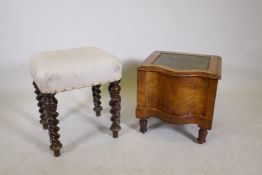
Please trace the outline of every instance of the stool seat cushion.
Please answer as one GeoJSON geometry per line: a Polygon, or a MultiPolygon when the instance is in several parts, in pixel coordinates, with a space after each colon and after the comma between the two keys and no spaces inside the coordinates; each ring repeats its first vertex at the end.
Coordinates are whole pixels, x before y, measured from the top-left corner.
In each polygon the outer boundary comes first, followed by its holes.
{"type": "Polygon", "coordinates": [[[85,47],[83,48],[79,48],[56,51],[49,51],[36,54],[31,57],[30,62],[31,73],[33,78],[39,89],[43,93],[55,93],[84,87],[107,83],[115,81],[120,80],[122,75],[122,65],[119,59],[103,50],[95,47],[85,47]]]}

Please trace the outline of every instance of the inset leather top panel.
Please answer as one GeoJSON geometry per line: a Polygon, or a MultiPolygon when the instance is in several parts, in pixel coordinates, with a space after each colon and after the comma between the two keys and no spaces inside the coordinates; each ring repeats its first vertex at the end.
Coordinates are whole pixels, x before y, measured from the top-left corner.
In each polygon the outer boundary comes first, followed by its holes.
{"type": "Polygon", "coordinates": [[[209,67],[210,57],[206,56],[188,55],[181,54],[165,53],[161,53],[153,63],[153,64],[160,65],[168,67],[179,70],[193,70],[197,69],[204,70],[208,70],[209,67]]]}

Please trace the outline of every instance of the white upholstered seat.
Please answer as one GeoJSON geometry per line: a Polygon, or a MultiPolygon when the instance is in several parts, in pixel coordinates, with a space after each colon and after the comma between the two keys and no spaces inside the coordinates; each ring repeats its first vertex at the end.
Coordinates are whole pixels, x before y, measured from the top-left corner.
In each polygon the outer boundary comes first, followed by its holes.
{"type": "Polygon", "coordinates": [[[43,93],[55,93],[84,87],[107,83],[116,81],[121,79],[122,73],[122,65],[118,58],[115,57],[101,49],[94,47],[86,47],[82,48],[78,48],[56,51],[49,51],[36,54],[31,57],[30,62],[31,73],[33,78],[39,89],[43,93]]]}

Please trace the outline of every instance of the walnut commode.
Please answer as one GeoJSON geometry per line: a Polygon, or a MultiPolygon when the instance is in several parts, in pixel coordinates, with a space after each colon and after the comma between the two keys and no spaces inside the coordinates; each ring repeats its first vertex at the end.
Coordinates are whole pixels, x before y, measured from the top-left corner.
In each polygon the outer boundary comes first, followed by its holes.
{"type": "Polygon", "coordinates": [[[140,131],[144,134],[147,130],[147,119],[150,117],[156,117],[169,123],[176,124],[196,124],[200,127],[199,134],[197,139],[200,144],[206,142],[207,130],[211,130],[216,94],[218,80],[221,79],[221,59],[219,56],[192,54],[170,52],[156,51],[146,59],[142,65],[137,68],[138,73],[137,88],[137,100],[136,117],[140,119],[140,131]]]}
{"type": "Polygon", "coordinates": [[[86,87],[92,87],[94,106],[93,110],[96,112],[96,116],[100,116],[102,110],[100,98],[100,85],[109,83],[109,91],[111,99],[109,105],[112,107],[110,111],[112,124],[110,128],[112,130],[114,139],[118,137],[118,133],[121,128],[120,125],[120,111],[121,107],[120,105],[121,101],[120,92],[121,89],[119,84],[122,74],[122,63],[115,57],[106,52],[101,49],[94,47],[85,47],[83,48],[79,48],[55,51],[49,51],[40,53],[32,56],[30,62],[31,73],[33,78],[33,83],[37,97],[40,115],[40,122],[44,129],[48,129],[51,143],[50,148],[54,153],[54,156],[59,156],[62,145],[59,140],[60,136],[58,132],[59,130],[58,123],[59,123],[58,119],[57,106],[58,101],[55,97],[55,93],[86,87]]]}

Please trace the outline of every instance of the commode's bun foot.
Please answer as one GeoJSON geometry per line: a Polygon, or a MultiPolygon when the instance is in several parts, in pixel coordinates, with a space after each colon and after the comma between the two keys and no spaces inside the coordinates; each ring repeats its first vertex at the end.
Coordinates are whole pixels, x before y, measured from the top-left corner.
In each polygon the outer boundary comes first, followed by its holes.
{"type": "Polygon", "coordinates": [[[140,130],[143,134],[144,133],[147,131],[147,120],[145,119],[140,119],[139,124],[140,122],[140,130]]]}
{"type": "Polygon", "coordinates": [[[208,133],[208,131],[204,129],[199,129],[199,134],[197,140],[199,144],[205,143],[206,142],[206,138],[208,133]]]}

